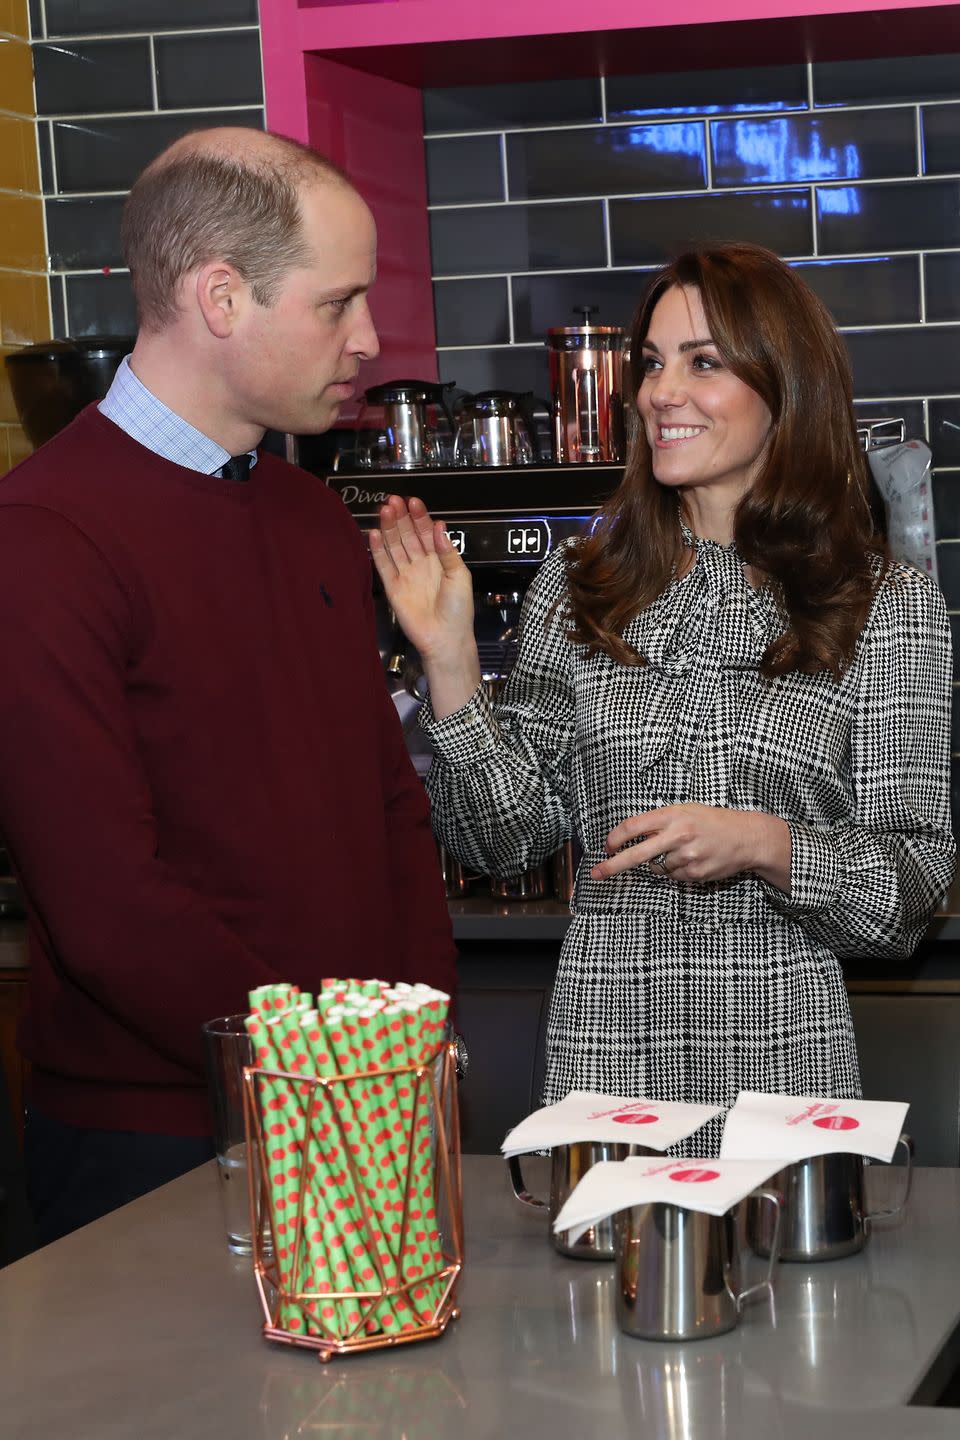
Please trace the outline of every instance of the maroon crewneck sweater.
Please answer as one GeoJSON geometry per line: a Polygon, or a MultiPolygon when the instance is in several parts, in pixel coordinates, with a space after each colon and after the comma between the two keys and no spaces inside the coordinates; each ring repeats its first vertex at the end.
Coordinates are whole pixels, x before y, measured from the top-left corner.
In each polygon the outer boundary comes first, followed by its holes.
{"type": "Polygon", "coordinates": [[[250,987],[285,979],[315,991],[324,975],[374,976],[454,987],[454,949],[423,788],[411,765],[378,661],[368,559],[359,531],[337,495],[306,473],[264,453],[245,484],[199,474],[157,457],[91,408],[0,482],[0,625],[4,666],[0,692],[0,822],[28,903],[31,971],[20,1045],[33,1066],[32,1101],[50,1115],[76,1125],[198,1135],[210,1130],[199,1031],[203,1020],[245,1009],[250,987]]]}

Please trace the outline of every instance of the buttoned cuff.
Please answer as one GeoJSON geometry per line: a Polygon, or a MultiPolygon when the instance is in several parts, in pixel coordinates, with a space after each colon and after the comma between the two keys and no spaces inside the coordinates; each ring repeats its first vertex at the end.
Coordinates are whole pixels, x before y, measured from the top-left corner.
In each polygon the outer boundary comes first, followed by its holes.
{"type": "Polygon", "coordinates": [[[801,916],[830,909],[839,897],[842,875],[841,862],[835,838],[827,831],[802,823],[788,822],[791,840],[790,877],[790,895],[785,895],[776,887],[762,881],[773,906],[783,914],[801,916]]]}
{"type": "Polygon", "coordinates": [[[429,696],[419,710],[418,722],[429,739],[438,758],[444,763],[455,766],[474,765],[479,758],[494,751],[496,747],[496,726],[489,698],[481,683],[462,708],[439,720],[434,716],[429,696]]]}

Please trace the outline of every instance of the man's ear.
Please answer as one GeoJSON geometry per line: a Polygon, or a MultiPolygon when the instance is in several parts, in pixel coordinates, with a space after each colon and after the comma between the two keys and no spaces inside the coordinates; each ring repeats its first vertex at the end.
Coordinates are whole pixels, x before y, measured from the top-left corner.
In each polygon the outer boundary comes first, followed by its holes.
{"type": "Polygon", "coordinates": [[[234,329],[248,295],[248,286],[233,266],[223,261],[207,263],[196,274],[196,301],[209,331],[217,338],[228,338],[234,329]]]}

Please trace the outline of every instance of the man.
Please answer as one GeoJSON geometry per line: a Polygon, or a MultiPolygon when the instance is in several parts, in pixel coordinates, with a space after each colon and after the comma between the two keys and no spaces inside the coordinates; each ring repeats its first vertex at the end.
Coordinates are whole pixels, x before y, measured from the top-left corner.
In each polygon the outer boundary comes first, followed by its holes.
{"type": "Polygon", "coordinates": [[[244,1009],[250,987],[285,979],[315,991],[324,975],[380,976],[454,986],[453,947],[424,794],[410,764],[378,662],[366,548],[341,500],[314,478],[257,449],[266,428],[303,434],[328,429],[355,388],[359,363],[379,353],[366,296],[375,276],[375,223],[360,196],[329,162],[292,142],[242,128],[197,132],[178,141],[148,167],[127,199],[122,233],[141,318],[136,346],[105,397],[0,482],[0,597],[7,681],[0,691],[0,822],[27,899],[31,972],[21,1046],[33,1069],[26,1133],[29,1181],[41,1239],[49,1240],[187,1169],[211,1153],[199,1029],[204,1019],[244,1009]]]}

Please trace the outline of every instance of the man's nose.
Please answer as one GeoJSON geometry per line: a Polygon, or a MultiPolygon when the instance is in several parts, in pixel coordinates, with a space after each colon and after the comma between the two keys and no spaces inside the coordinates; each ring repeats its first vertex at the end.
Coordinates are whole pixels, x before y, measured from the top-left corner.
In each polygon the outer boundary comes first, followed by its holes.
{"type": "Polygon", "coordinates": [[[362,359],[372,360],[379,354],[380,346],[376,330],[367,300],[363,297],[357,313],[356,324],[352,331],[348,345],[351,352],[362,359]]]}

